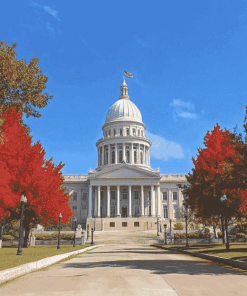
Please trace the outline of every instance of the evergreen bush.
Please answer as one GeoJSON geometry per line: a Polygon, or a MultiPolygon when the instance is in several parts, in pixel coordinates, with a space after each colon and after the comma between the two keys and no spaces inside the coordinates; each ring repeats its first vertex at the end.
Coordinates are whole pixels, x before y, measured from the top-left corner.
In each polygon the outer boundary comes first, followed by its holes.
{"type": "Polygon", "coordinates": [[[13,241],[14,239],[15,238],[11,235],[7,235],[9,234],[5,235],[7,234],[3,235],[2,240],[5,241],[13,241]]]}
{"type": "Polygon", "coordinates": [[[183,224],[182,223],[178,221],[178,223],[177,221],[174,225],[174,230],[183,230],[185,228],[183,224]]]}

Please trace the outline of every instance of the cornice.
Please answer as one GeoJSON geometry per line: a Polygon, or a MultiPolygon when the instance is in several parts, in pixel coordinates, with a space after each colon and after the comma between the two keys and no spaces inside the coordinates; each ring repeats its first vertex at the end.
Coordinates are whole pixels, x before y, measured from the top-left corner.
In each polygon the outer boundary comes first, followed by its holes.
{"type": "Polygon", "coordinates": [[[145,124],[134,120],[125,120],[127,119],[123,117],[123,119],[121,120],[117,119],[117,120],[105,123],[102,127],[103,132],[104,130],[104,129],[108,127],[113,126],[116,124],[122,124],[120,125],[124,124],[125,125],[129,124],[133,124],[138,125],[144,127],[145,131],[146,129],[146,128],[145,124]]]}
{"type": "Polygon", "coordinates": [[[101,138],[101,139],[97,141],[96,146],[97,148],[100,144],[104,143],[105,145],[112,144],[116,144],[131,143],[136,142],[134,143],[142,144],[141,142],[147,143],[151,148],[152,143],[150,140],[144,137],[133,136],[129,135],[130,136],[117,136],[106,138],[101,138]],[[138,143],[139,142],[141,143],[138,143]]]}

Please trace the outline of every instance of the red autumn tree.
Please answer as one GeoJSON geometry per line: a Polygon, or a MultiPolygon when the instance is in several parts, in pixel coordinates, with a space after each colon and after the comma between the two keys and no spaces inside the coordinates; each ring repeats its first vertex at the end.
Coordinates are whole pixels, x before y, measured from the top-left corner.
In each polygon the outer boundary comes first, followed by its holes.
{"type": "Polygon", "coordinates": [[[187,197],[185,200],[185,205],[190,208],[199,217],[219,217],[222,212],[222,204],[220,199],[223,194],[226,194],[227,198],[228,217],[230,218],[239,214],[243,207],[243,199],[241,198],[239,185],[236,181],[236,173],[241,163],[243,156],[239,154],[237,150],[234,149],[235,144],[233,140],[233,135],[227,130],[221,130],[219,125],[217,124],[212,132],[208,132],[204,138],[205,149],[198,148],[198,152],[197,159],[192,158],[195,166],[192,170],[186,177],[189,184],[181,187],[183,188],[183,194],[187,197]]]}
{"type": "Polygon", "coordinates": [[[68,203],[69,195],[65,193],[65,189],[62,187],[63,179],[61,171],[63,164],[61,163],[56,166],[52,163],[52,159],[48,160],[44,160],[45,152],[40,143],[32,144],[31,137],[26,133],[26,129],[20,122],[22,114],[11,109],[2,114],[5,123],[1,126],[2,132],[2,144],[0,144],[0,160],[5,166],[0,170],[0,174],[6,174],[6,178],[0,180],[1,188],[0,204],[1,212],[0,219],[8,215],[13,219],[18,219],[20,216],[20,198],[23,193],[27,198],[27,202],[24,209],[24,219],[23,223],[25,230],[25,238],[26,244],[30,229],[38,223],[43,224],[50,223],[57,224],[59,214],[62,213],[62,223],[68,223],[73,213],[68,203]]]}

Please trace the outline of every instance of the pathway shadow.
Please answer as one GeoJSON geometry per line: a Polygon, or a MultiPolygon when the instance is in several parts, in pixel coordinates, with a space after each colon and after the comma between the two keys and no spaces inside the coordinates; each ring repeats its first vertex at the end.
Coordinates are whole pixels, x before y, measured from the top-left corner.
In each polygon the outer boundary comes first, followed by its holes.
{"type": "Polygon", "coordinates": [[[147,270],[152,271],[153,274],[157,274],[161,275],[166,274],[175,274],[198,275],[225,275],[229,274],[234,275],[243,275],[243,273],[234,269],[228,268],[224,268],[223,264],[219,264],[211,262],[206,262],[198,260],[194,261],[172,260],[118,260],[114,261],[91,262],[81,263],[63,263],[63,268],[77,268],[81,269],[113,267],[123,267],[128,269],[132,269],[147,270]]]}

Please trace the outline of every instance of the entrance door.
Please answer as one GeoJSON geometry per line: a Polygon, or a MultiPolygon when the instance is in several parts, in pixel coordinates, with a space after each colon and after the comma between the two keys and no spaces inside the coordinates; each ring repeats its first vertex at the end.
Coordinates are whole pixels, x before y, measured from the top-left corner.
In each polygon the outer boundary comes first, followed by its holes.
{"type": "Polygon", "coordinates": [[[123,206],[122,209],[122,217],[127,217],[127,206],[123,206]]]}

